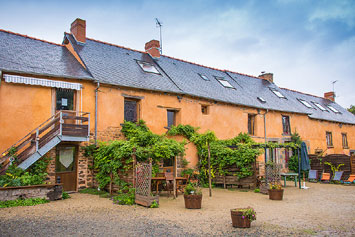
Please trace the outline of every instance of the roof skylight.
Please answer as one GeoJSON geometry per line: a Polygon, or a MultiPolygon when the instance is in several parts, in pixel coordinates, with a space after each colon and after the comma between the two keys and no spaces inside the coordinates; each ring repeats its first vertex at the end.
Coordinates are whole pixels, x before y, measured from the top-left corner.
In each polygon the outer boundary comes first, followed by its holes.
{"type": "Polygon", "coordinates": [[[299,100],[302,104],[308,108],[313,108],[311,105],[311,104],[304,100],[300,99],[299,100]]]}
{"type": "Polygon", "coordinates": [[[272,92],[280,98],[287,98],[285,96],[281,94],[282,93],[277,90],[272,88],[270,88],[272,92]]]}
{"type": "Polygon", "coordinates": [[[257,98],[260,102],[265,103],[267,101],[261,97],[257,97],[257,98]]]}
{"type": "Polygon", "coordinates": [[[208,77],[206,75],[200,74],[198,75],[204,80],[209,81],[208,77]]]}
{"type": "Polygon", "coordinates": [[[332,106],[330,105],[326,106],[335,113],[341,113],[339,111],[332,106]]]}
{"type": "Polygon", "coordinates": [[[234,88],[229,82],[222,77],[215,77],[224,87],[229,88],[234,88]]]}
{"type": "Polygon", "coordinates": [[[150,63],[141,61],[137,61],[137,62],[142,69],[143,71],[151,73],[160,74],[160,73],[154,65],[150,63]]]}
{"type": "Polygon", "coordinates": [[[319,109],[323,111],[327,111],[326,108],[325,108],[320,104],[316,102],[313,102],[319,109]]]}

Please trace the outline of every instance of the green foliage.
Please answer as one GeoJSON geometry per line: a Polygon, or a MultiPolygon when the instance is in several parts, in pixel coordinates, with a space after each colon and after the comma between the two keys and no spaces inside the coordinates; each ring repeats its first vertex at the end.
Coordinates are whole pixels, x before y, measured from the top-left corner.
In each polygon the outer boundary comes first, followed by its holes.
{"type": "Polygon", "coordinates": [[[344,166],[344,164],[340,164],[337,166],[334,165],[329,162],[325,162],[323,163],[331,167],[331,170],[334,177],[335,173],[335,172],[339,171],[340,167],[343,166],[344,166]]]}
{"type": "Polygon", "coordinates": [[[188,175],[191,177],[193,175],[194,171],[194,169],[188,168],[190,169],[186,169],[181,172],[182,177],[183,176],[188,175]]]}
{"type": "Polygon", "coordinates": [[[62,192],[62,198],[63,200],[71,198],[71,196],[66,192],[62,192]]]}
{"type": "Polygon", "coordinates": [[[293,171],[298,173],[298,166],[299,168],[298,158],[297,154],[295,154],[291,156],[288,161],[288,166],[289,170],[293,171]]]}
{"type": "Polygon", "coordinates": [[[347,109],[348,111],[355,115],[355,106],[353,105],[351,105],[350,108],[347,109]]]}
{"type": "Polygon", "coordinates": [[[163,159],[171,159],[176,156],[184,154],[184,142],[178,142],[163,135],[156,135],[149,130],[144,121],[140,120],[137,124],[130,122],[125,122],[122,126],[122,132],[125,136],[127,140],[119,140],[99,143],[98,147],[89,146],[84,149],[88,156],[93,156],[94,160],[94,168],[96,172],[96,179],[99,183],[99,187],[102,189],[111,182],[112,182],[119,186],[120,182],[119,174],[123,174],[132,168],[132,161],[133,148],[136,149],[135,153],[137,161],[147,161],[152,158],[153,168],[153,175],[159,171],[158,163],[163,159]]]}
{"type": "Polygon", "coordinates": [[[184,194],[187,195],[201,195],[202,193],[202,191],[196,184],[192,183],[188,183],[186,187],[185,186],[184,194]]]}
{"type": "Polygon", "coordinates": [[[0,201],[0,208],[14,207],[19,206],[34,206],[40,204],[48,203],[49,201],[43,198],[31,198],[27,199],[21,199],[5,201],[0,201]]]}
{"type": "Polygon", "coordinates": [[[113,197],[112,199],[114,204],[125,205],[131,205],[135,204],[135,189],[133,188],[129,188],[128,191],[119,191],[118,195],[113,197]]]}
{"type": "Polygon", "coordinates": [[[168,132],[167,134],[171,136],[181,135],[185,137],[190,140],[194,140],[192,138],[196,135],[199,128],[192,127],[191,125],[181,125],[181,124],[177,126],[172,126],[168,132]]]}
{"type": "Polygon", "coordinates": [[[5,175],[1,175],[0,178],[0,187],[12,187],[21,186],[38,185],[43,184],[48,174],[46,172],[47,167],[51,159],[47,157],[43,157],[37,161],[25,171],[20,168],[18,168],[14,162],[7,170],[5,175]]]}
{"type": "Polygon", "coordinates": [[[79,193],[82,193],[96,195],[100,195],[107,194],[107,192],[102,190],[100,190],[93,188],[87,188],[85,189],[79,190],[79,193]]]}
{"type": "Polygon", "coordinates": [[[255,188],[257,189],[254,189],[255,194],[256,193],[260,193],[260,189],[259,188],[255,188]]]}
{"type": "Polygon", "coordinates": [[[242,212],[242,216],[243,220],[244,218],[248,218],[251,222],[255,220],[256,220],[256,213],[254,209],[250,207],[246,207],[248,208],[241,208],[235,209],[232,211],[242,212]]]}
{"type": "Polygon", "coordinates": [[[158,208],[159,206],[159,205],[156,201],[155,199],[152,204],[151,203],[150,208],[158,208]]]}
{"type": "Polygon", "coordinates": [[[87,157],[93,157],[94,154],[97,148],[98,147],[94,144],[91,144],[89,145],[82,147],[83,151],[84,149],[84,156],[87,157]]]}

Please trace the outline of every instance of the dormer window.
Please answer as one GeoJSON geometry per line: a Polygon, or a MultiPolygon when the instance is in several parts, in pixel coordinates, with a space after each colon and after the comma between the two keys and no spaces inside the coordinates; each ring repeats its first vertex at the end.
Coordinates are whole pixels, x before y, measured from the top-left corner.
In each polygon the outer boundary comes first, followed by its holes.
{"type": "Polygon", "coordinates": [[[281,94],[282,93],[277,90],[273,88],[270,88],[270,89],[274,94],[280,98],[285,98],[286,100],[286,97],[285,96],[281,94]]]}
{"type": "Polygon", "coordinates": [[[218,82],[221,83],[224,87],[229,88],[234,88],[229,82],[222,77],[216,77],[218,76],[214,77],[218,80],[216,81],[220,81],[218,82]]]}
{"type": "Polygon", "coordinates": [[[266,103],[266,100],[261,97],[257,97],[258,100],[263,103],[266,103]]]}
{"type": "Polygon", "coordinates": [[[304,100],[300,99],[298,99],[302,104],[308,108],[313,108],[311,105],[311,104],[304,100]]]}
{"type": "Polygon", "coordinates": [[[335,113],[341,113],[339,111],[332,106],[330,105],[326,106],[335,113]]]}
{"type": "Polygon", "coordinates": [[[160,73],[154,65],[150,63],[141,61],[137,61],[138,64],[144,72],[159,74],[160,74],[160,73]]]}
{"type": "Polygon", "coordinates": [[[320,104],[316,102],[312,102],[322,111],[327,111],[327,109],[325,108],[320,104]]]}
{"type": "Polygon", "coordinates": [[[208,81],[209,81],[208,77],[206,75],[200,74],[199,75],[203,80],[208,81]]]}

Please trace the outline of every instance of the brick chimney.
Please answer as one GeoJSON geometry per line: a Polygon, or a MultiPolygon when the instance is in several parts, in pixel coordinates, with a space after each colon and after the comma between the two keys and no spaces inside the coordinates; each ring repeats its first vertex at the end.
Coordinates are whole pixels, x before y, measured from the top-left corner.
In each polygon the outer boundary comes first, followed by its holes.
{"type": "Polygon", "coordinates": [[[324,98],[330,100],[334,102],[335,100],[335,93],[333,92],[328,92],[324,93],[324,98]]]}
{"type": "Polygon", "coordinates": [[[79,18],[78,18],[71,24],[71,28],[70,30],[71,32],[74,36],[76,40],[77,41],[83,43],[87,42],[86,41],[86,21],[79,18]]]}
{"type": "Polygon", "coordinates": [[[260,78],[268,81],[272,83],[273,81],[273,73],[266,73],[262,72],[262,74],[258,76],[260,78]]]}
{"type": "Polygon", "coordinates": [[[145,51],[151,55],[151,56],[155,58],[159,58],[160,56],[160,42],[157,40],[152,40],[148,42],[145,45],[145,51]]]}

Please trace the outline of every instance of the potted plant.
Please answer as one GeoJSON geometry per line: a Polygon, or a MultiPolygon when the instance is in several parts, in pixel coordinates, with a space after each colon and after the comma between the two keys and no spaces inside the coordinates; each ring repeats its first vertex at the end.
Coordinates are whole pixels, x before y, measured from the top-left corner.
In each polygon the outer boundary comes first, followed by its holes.
{"type": "Polygon", "coordinates": [[[198,186],[191,183],[189,183],[185,188],[184,194],[185,208],[190,209],[201,209],[202,197],[202,192],[200,188],[198,186]]]}
{"type": "Polygon", "coordinates": [[[255,220],[256,220],[256,214],[255,210],[251,207],[246,207],[248,208],[241,208],[231,209],[231,213],[232,223],[233,227],[242,228],[250,228],[251,222],[255,220]]]}
{"type": "Polygon", "coordinates": [[[271,183],[270,182],[268,191],[269,197],[269,199],[274,200],[281,200],[283,199],[283,195],[284,189],[282,189],[282,185],[278,182],[274,182],[276,183],[271,183]]]}

